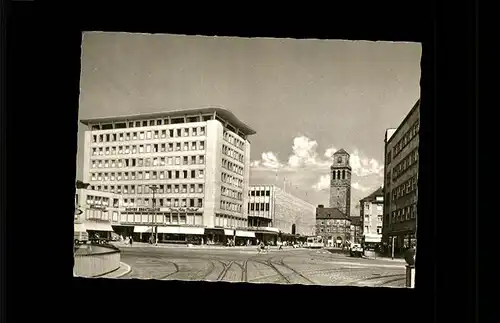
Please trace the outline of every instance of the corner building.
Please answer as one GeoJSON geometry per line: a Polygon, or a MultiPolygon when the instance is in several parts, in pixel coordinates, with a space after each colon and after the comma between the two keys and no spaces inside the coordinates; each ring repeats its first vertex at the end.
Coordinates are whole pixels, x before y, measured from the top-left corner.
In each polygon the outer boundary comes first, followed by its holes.
{"type": "Polygon", "coordinates": [[[286,192],[280,188],[274,185],[251,185],[249,189],[248,216],[248,223],[249,229],[255,232],[255,237],[261,241],[276,243],[278,240],[285,241],[295,241],[298,236],[309,236],[314,235],[315,231],[316,218],[315,213],[316,209],[314,205],[286,192]]]}
{"type": "Polygon", "coordinates": [[[394,240],[395,254],[401,254],[409,247],[416,244],[416,235],[417,215],[419,156],[418,152],[419,144],[419,134],[420,100],[418,100],[397,129],[387,129],[385,136],[385,156],[384,169],[385,173],[384,188],[385,193],[383,215],[382,241],[388,249],[392,249],[392,243],[394,240]]]}
{"type": "Polygon", "coordinates": [[[83,181],[90,184],[92,189],[121,195],[123,200],[118,223],[114,228],[118,233],[133,234],[135,239],[144,240],[154,229],[158,234],[159,241],[172,242],[222,242],[226,240],[225,236],[234,235],[234,228],[247,226],[247,209],[250,157],[250,143],[247,138],[256,133],[227,110],[215,107],[197,109],[116,117],[80,120],[91,129],[85,132],[83,181]],[[153,193],[152,186],[158,188],[153,193]]]}

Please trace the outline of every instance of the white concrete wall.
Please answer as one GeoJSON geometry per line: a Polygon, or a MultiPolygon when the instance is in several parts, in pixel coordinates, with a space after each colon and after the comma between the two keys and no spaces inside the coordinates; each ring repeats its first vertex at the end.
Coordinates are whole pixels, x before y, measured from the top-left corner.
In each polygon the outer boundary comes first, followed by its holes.
{"type": "Polygon", "coordinates": [[[206,143],[205,192],[205,199],[203,219],[203,225],[212,228],[215,224],[215,214],[220,212],[221,186],[222,151],[223,131],[223,126],[219,121],[213,120],[207,121],[206,132],[207,139],[206,143]]]}

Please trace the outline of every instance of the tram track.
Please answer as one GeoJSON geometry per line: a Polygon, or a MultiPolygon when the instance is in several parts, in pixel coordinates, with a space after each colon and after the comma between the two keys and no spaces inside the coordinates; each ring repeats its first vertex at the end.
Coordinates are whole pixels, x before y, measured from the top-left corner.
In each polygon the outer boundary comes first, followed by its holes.
{"type": "Polygon", "coordinates": [[[231,266],[235,263],[234,261],[230,261],[226,266],[224,263],[224,268],[222,272],[221,272],[217,278],[217,281],[222,281],[225,277],[231,266]]]}
{"type": "MultiPolygon", "coordinates": [[[[404,279],[406,278],[400,276],[405,276],[405,274],[392,274],[390,275],[382,275],[378,276],[359,279],[351,281],[344,285],[349,286],[357,286],[361,283],[366,282],[383,279],[386,278],[399,277],[401,278],[394,279],[394,281],[404,279]]],[[[393,281],[386,281],[379,284],[377,285],[384,285],[389,283],[393,281]]]]}

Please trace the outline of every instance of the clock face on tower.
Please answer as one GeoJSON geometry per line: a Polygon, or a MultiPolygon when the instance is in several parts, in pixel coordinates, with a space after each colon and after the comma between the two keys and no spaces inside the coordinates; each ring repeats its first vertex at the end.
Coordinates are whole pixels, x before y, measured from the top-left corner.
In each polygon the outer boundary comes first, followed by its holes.
{"type": "Polygon", "coordinates": [[[337,159],[337,163],[340,164],[342,163],[342,157],[338,157],[337,159]]]}

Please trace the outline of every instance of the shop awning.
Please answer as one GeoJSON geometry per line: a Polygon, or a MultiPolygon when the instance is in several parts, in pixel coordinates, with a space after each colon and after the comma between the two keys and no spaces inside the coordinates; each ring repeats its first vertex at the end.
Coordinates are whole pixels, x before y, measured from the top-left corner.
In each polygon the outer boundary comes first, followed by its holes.
{"type": "Polygon", "coordinates": [[[86,232],[86,228],[84,224],[85,223],[75,223],[74,226],[74,232],[86,232]]]}
{"type": "Polygon", "coordinates": [[[227,236],[233,236],[234,234],[234,230],[230,229],[224,229],[224,234],[227,236]]]}
{"type": "Polygon", "coordinates": [[[255,233],[250,231],[244,231],[236,230],[236,236],[239,237],[244,237],[255,238],[255,233]]]}
{"type": "Polygon", "coordinates": [[[104,222],[87,222],[85,223],[85,227],[87,230],[94,231],[100,231],[113,232],[113,230],[110,223],[104,222]]]}
{"type": "Polygon", "coordinates": [[[158,229],[158,233],[175,234],[186,234],[199,235],[203,235],[205,230],[204,228],[200,227],[189,227],[169,226],[159,226],[158,229]]]}
{"type": "Polygon", "coordinates": [[[152,227],[150,226],[134,226],[134,233],[151,233],[152,231],[152,227]]]}

